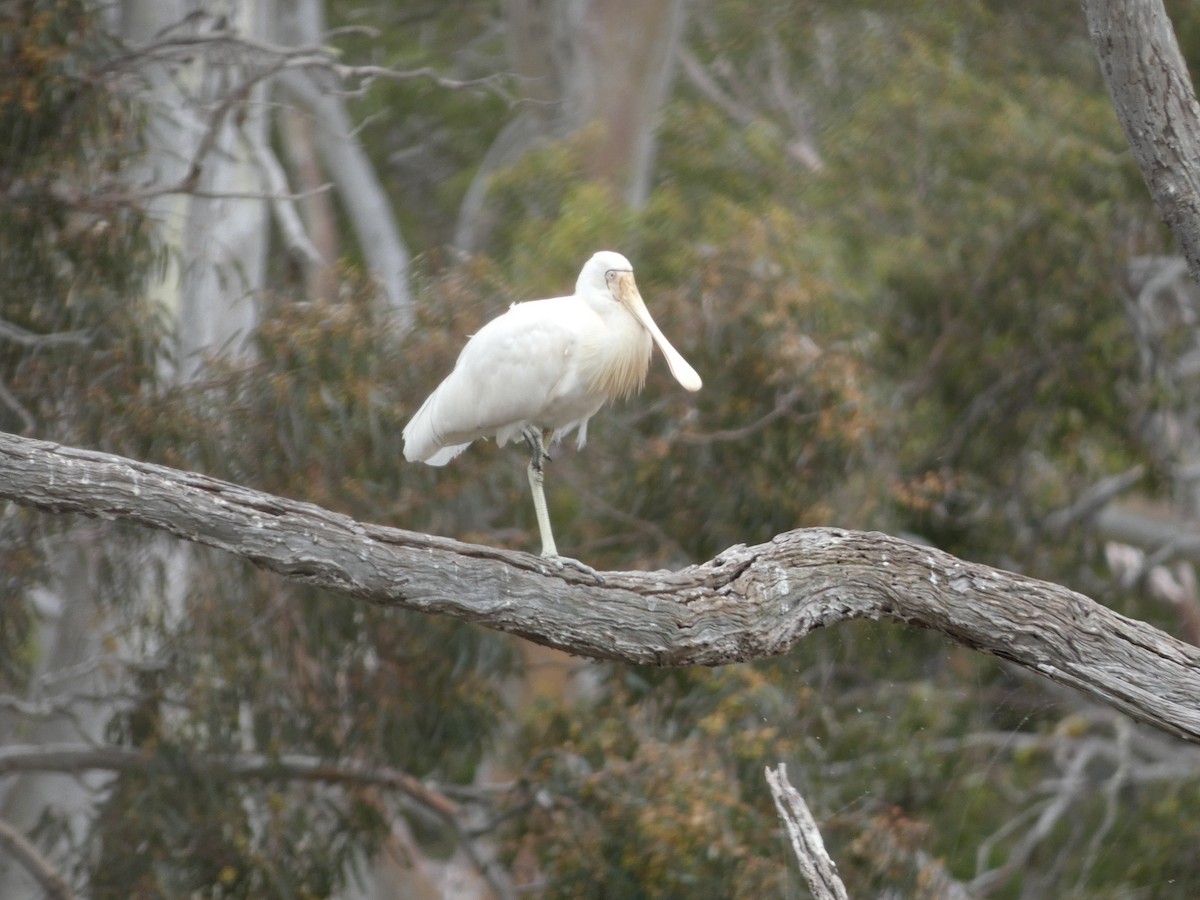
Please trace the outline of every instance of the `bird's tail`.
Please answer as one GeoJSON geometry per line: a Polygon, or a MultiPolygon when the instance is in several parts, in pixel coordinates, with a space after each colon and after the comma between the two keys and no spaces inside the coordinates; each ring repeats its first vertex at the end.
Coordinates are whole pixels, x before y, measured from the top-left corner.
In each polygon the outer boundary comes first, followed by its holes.
{"type": "Polygon", "coordinates": [[[471,442],[449,445],[445,444],[434,424],[434,392],[426,401],[405,427],[403,432],[404,456],[410,462],[421,461],[433,466],[444,466],[468,447],[471,442]]]}

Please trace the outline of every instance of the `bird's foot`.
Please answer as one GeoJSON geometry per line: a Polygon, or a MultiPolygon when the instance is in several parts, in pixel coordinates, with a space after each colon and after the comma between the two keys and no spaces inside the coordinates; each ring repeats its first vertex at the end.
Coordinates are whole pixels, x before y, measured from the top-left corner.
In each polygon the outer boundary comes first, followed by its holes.
{"type": "Polygon", "coordinates": [[[551,462],[551,457],[546,449],[546,440],[549,433],[530,425],[522,431],[522,436],[528,445],[531,455],[530,465],[536,472],[541,473],[544,462],[551,462]]]}
{"type": "Polygon", "coordinates": [[[567,568],[572,568],[595,579],[598,586],[606,583],[604,578],[598,571],[576,559],[555,554],[543,554],[542,558],[551,564],[560,572],[567,568]]]}

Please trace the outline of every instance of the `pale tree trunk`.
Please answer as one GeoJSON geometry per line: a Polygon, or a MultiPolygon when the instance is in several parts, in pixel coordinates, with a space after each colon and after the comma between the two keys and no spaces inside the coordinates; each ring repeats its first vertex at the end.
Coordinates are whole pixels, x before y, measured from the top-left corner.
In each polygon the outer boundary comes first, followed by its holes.
{"type": "MultiPolygon", "coordinates": [[[[281,82],[291,100],[311,118],[315,147],[353,228],[370,273],[376,279],[400,328],[410,328],[414,319],[414,303],[410,288],[410,253],[400,233],[390,200],[364,149],[354,133],[354,125],[342,99],[336,95],[323,72],[288,71],[281,76],[281,82]]],[[[321,46],[326,31],[323,0],[280,0],[280,39],[289,45],[321,46]]]]}
{"type": "MultiPolygon", "coordinates": [[[[103,672],[104,642],[109,635],[102,623],[104,615],[89,601],[98,577],[98,528],[84,526],[71,529],[50,548],[55,568],[45,585],[28,596],[38,623],[37,659],[25,701],[31,707],[43,707],[47,715],[31,721],[25,716],[7,712],[0,714],[0,731],[4,745],[27,743],[45,744],[63,741],[102,742],[104,725],[112,713],[111,705],[74,702],[73,697],[103,695],[113,681],[103,672]],[[51,714],[54,707],[65,709],[62,715],[51,714]]],[[[0,819],[21,833],[28,833],[48,808],[67,815],[71,839],[44,849],[48,862],[60,872],[66,871],[72,842],[80,842],[87,830],[93,805],[112,776],[107,773],[91,772],[79,778],[58,774],[28,773],[0,780],[0,819]]],[[[0,897],[33,897],[39,895],[29,872],[0,857],[0,897]]]]}
{"type": "MultiPolygon", "coordinates": [[[[130,161],[127,189],[146,210],[164,264],[151,273],[145,292],[173,327],[174,349],[161,373],[166,380],[186,381],[202,377],[206,360],[217,355],[247,356],[258,317],[257,300],[266,283],[272,209],[287,248],[306,262],[316,290],[331,294],[336,288],[326,264],[337,256],[327,228],[318,248],[299,225],[286,175],[270,147],[270,94],[284,78],[305,106],[316,145],[356,232],[370,269],[403,327],[412,321],[408,259],[386,196],[355,136],[345,108],[316,77],[297,69],[268,78],[253,45],[322,44],[323,8],[318,0],[124,0],[105,9],[105,20],[132,53],[130,85],[141,87],[139,100],[146,113],[143,157],[130,161]],[[153,61],[138,50],[156,45],[153,61]]],[[[51,550],[50,575],[31,602],[40,612],[35,693],[0,724],[0,745],[16,741],[44,744],[64,740],[102,744],[104,727],[125,700],[78,707],[79,694],[125,696],[133,692],[127,660],[154,662],[157,631],[138,625],[149,613],[168,632],[182,616],[194,565],[194,550],[176,541],[152,541],[141,562],[147,572],[162,573],[162,581],[130,586],[120,613],[88,603],[104,569],[133,571],[128,542],[114,541],[106,529],[86,526],[51,550]],[[30,718],[33,701],[45,708],[71,707],[72,717],[30,718]]],[[[17,836],[28,832],[48,808],[68,817],[76,843],[87,831],[95,802],[108,776],[82,780],[22,772],[0,783],[0,818],[17,836]]],[[[0,897],[28,896],[34,892],[26,870],[0,863],[0,897]]],[[[67,868],[70,840],[46,849],[50,865],[67,868]]]]}
{"type": "MultiPolygon", "coordinates": [[[[215,65],[205,53],[196,53],[189,63],[172,62],[145,66],[140,73],[148,79],[149,93],[142,98],[150,110],[147,155],[134,178],[153,185],[180,184],[194,167],[199,169],[194,193],[171,193],[148,200],[149,217],[158,224],[158,239],[168,252],[162,278],[150,284],[150,295],[159,301],[177,326],[177,375],[186,379],[196,375],[204,354],[219,351],[241,354],[257,320],[255,294],[262,288],[269,235],[269,206],[263,198],[269,189],[251,148],[264,144],[269,124],[265,83],[255,83],[237,104],[220,114],[221,105],[245,75],[240,64],[215,65]]],[[[120,13],[122,36],[134,46],[152,41],[199,9],[211,16],[225,15],[228,27],[250,37],[268,37],[274,21],[273,0],[196,3],[188,0],[125,0],[120,13]]],[[[195,20],[198,28],[208,27],[209,18],[195,20]]]]}
{"type": "MultiPolygon", "coordinates": [[[[215,352],[242,357],[249,352],[248,341],[258,321],[257,297],[263,287],[269,235],[269,204],[261,199],[242,199],[237,194],[262,196],[269,191],[258,165],[248,152],[247,141],[265,142],[269,122],[265,100],[268,86],[261,83],[252,88],[237,128],[223,128],[211,159],[205,163],[198,190],[213,197],[195,196],[188,205],[182,249],[185,262],[178,322],[183,377],[190,377],[200,372],[204,356],[215,352]]],[[[253,4],[258,21],[247,22],[247,34],[261,34],[270,2],[253,4]]]]}
{"type": "Polygon", "coordinates": [[[528,102],[498,136],[463,199],[455,236],[455,246],[466,252],[476,251],[487,230],[486,202],[489,178],[497,171],[514,163],[538,143],[580,133],[584,150],[583,166],[590,177],[608,185],[631,206],[638,207],[649,197],[660,113],[669,93],[685,16],[683,0],[572,0],[550,4],[537,0],[504,0],[510,63],[528,102]]]}
{"type": "MultiPolygon", "coordinates": [[[[152,666],[156,638],[135,624],[149,604],[156,604],[166,618],[182,608],[191,549],[170,540],[154,540],[138,551],[120,550],[125,557],[136,551],[142,577],[129,591],[129,601],[119,609],[93,602],[105,571],[113,569],[111,529],[102,524],[78,523],[51,541],[46,553],[54,568],[45,583],[27,596],[38,622],[36,661],[22,711],[0,711],[0,746],[68,744],[105,745],[104,729],[123,701],[103,699],[129,693],[130,685],[125,660],[139,657],[152,666]]],[[[74,776],[31,771],[0,778],[0,820],[20,833],[27,833],[48,809],[67,818],[68,838],[45,849],[47,860],[57,872],[68,872],[90,827],[95,804],[113,777],[109,772],[91,771],[74,776]]],[[[0,898],[36,896],[28,870],[6,865],[0,857],[0,898]]]]}
{"type": "MultiPolygon", "coordinates": [[[[200,373],[205,356],[217,353],[244,354],[257,319],[256,296],[263,286],[269,236],[267,186],[252,148],[265,144],[268,134],[267,84],[255,83],[222,114],[221,105],[244,82],[245,70],[237,61],[213,62],[202,52],[189,61],[146,64],[137,71],[145,87],[140,97],[148,112],[145,156],[131,165],[130,187],[152,192],[144,202],[165,262],[146,288],[174,326],[176,352],[164,376],[185,381],[200,373]],[[154,193],[155,188],[183,184],[192,172],[194,193],[154,193]]],[[[92,602],[108,554],[117,554],[110,567],[128,570],[129,545],[114,542],[106,527],[78,526],[49,548],[51,575],[29,599],[40,621],[36,654],[39,664],[28,702],[47,708],[69,708],[69,714],[32,719],[13,716],[0,723],[0,742],[50,743],[65,740],[103,744],[104,729],[120,702],[80,702],[79,697],[128,694],[128,672],[121,658],[154,658],[154,636],[135,624],[153,603],[166,626],[180,619],[193,552],[176,541],[154,541],[142,560],[144,571],[164,576],[132,586],[120,613],[92,602]]],[[[110,24],[132,48],[156,41],[172,29],[203,28],[223,14],[227,28],[253,38],[267,38],[274,19],[273,0],[194,2],[183,0],[126,0],[106,12],[110,24]],[[182,26],[190,12],[208,14],[182,26]]],[[[0,789],[0,819],[25,834],[47,808],[66,816],[75,842],[88,830],[94,805],[110,776],[91,773],[82,778],[24,772],[6,779],[0,789]]],[[[27,873],[13,866],[0,867],[0,897],[35,896],[27,873]]],[[[48,849],[48,861],[65,870],[71,861],[69,841],[48,849]]]]}
{"type": "Polygon", "coordinates": [[[572,28],[577,38],[574,64],[567,70],[565,105],[576,129],[596,128],[594,142],[587,151],[585,164],[592,178],[614,185],[631,205],[638,208],[649,196],[657,130],[661,109],[667,100],[684,18],[682,0],[637,3],[632,0],[593,0],[582,7],[582,20],[572,28]]]}

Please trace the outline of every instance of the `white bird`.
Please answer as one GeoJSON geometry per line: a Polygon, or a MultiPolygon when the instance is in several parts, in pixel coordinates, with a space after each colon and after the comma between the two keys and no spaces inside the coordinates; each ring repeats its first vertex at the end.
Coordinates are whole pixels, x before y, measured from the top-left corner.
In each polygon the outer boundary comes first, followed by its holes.
{"type": "Polygon", "coordinates": [[[543,556],[557,556],[543,490],[543,464],[546,446],[577,429],[579,448],[585,445],[588,420],[612,397],[627,397],[643,388],[654,341],[662,352],[674,377],[689,391],[700,390],[702,379],[666,339],[652,318],[637,287],[630,262],[618,252],[597,252],[582,268],[573,296],[516,303],[469,339],[449,376],[434,390],[404,429],[404,455],[408,461],[444,466],[477,439],[494,435],[500,447],[520,435],[531,451],[528,475],[541,536],[543,556]]]}

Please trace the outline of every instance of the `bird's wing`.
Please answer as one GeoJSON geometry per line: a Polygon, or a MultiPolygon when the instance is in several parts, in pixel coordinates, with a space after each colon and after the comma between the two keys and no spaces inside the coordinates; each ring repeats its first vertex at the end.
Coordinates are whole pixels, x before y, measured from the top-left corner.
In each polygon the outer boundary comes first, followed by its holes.
{"type": "Polygon", "coordinates": [[[429,397],[404,430],[405,458],[443,465],[475,439],[495,434],[502,444],[536,419],[550,400],[569,388],[576,371],[577,347],[589,328],[599,327],[594,313],[583,303],[568,297],[517,304],[479,330],[466,344],[452,372],[429,397]]]}

